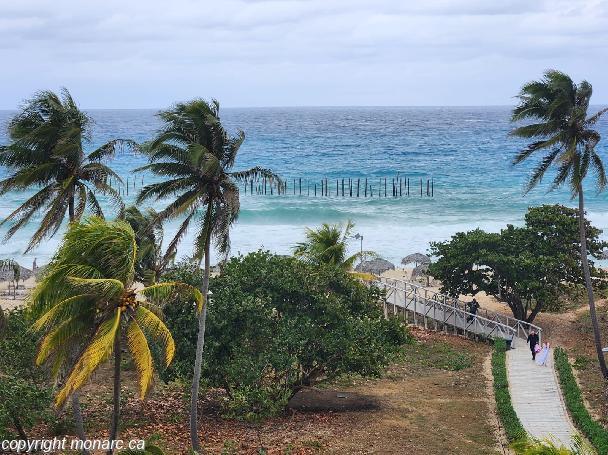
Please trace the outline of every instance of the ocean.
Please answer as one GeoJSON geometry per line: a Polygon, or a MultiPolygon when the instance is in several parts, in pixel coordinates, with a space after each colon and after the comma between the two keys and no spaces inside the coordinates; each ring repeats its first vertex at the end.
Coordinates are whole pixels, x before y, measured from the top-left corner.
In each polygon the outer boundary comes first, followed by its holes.
{"type": "MultiPolygon", "coordinates": [[[[561,203],[575,207],[566,188],[550,192],[550,177],[530,193],[524,195],[523,188],[534,162],[514,167],[510,161],[524,142],[511,137],[510,107],[351,107],[289,108],[222,108],[220,117],[230,131],[242,130],[247,134],[234,170],[258,166],[271,168],[290,183],[288,195],[254,195],[242,193],[241,214],[231,233],[232,254],[246,253],[261,248],[288,255],[294,244],[303,239],[306,227],[315,227],[324,222],[333,223],[354,220],[356,232],[363,236],[363,249],[375,251],[396,264],[407,254],[427,251],[431,241],[445,240],[455,233],[476,228],[497,231],[508,223],[520,225],[528,207],[545,203],[561,203]],[[367,179],[374,184],[375,198],[340,197],[335,195],[335,179],[367,179]],[[292,195],[293,178],[319,183],[324,177],[329,180],[330,197],[292,195]],[[392,178],[410,178],[410,196],[390,198],[392,178]],[[420,196],[420,178],[426,194],[426,179],[433,179],[433,197],[420,196]],[[379,181],[388,180],[388,197],[377,197],[379,181]]],[[[132,139],[141,142],[151,138],[160,125],[154,110],[90,110],[94,125],[89,151],[114,138],[132,139]]],[[[60,242],[61,232],[24,257],[23,252],[38,220],[34,221],[9,241],[0,245],[0,257],[21,258],[26,267],[35,257],[40,265],[48,261],[60,242]]],[[[153,181],[150,175],[134,176],[132,170],[145,163],[145,157],[125,151],[108,163],[117,173],[137,184],[124,199],[130,204],[141,184],[153,181]]],[[[594,224],[604,230],[603,237],[608,239],[608,193],[597,194],[590,184],[586,194],[588,215],[594,224]]],[[[29,191],[0,196],[0,215],[2,219],[34,193],[29,191]]],[[[608,160],[608,120],[608,115],[596,125],[604,139],[597,145],[601,155],[608,160]]],[[[0,111],[0,144],[7,144],[6,124],[14,111],[0,111]]],[[[179,250],[180,257],[190,254],[192,236],[187,236],[179,250]]],[[[176,228],[177,222],[165,227],[166,244],[176,228]]],[[[353,239],[350,250],[357,251],[361,244],[353,239]]],[[[164,208],[164,201],[153,204],[156,209],[164,208]]],[[[0,169],[0,178],[6,176],[6,170],[0,169]]],[[[0,228],[1,237],[7,228],[0,228]]]]}

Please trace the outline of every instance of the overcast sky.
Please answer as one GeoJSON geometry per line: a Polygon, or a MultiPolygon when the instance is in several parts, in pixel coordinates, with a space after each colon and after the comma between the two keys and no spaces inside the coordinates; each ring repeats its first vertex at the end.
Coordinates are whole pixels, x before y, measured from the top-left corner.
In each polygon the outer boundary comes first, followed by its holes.
{"type": "Polygon", "coordinates": [[[83,108],[157,108],[197,96],[218,98],[224,106],[375,105],[484,105],[511,104],[522,82],[539,77],[545,68],[562,69],[578,80],[585,78],[594,85],[594,103],[608,105],[608,0],[214,0],[0,0],[0,108],[13,108],[38,89],[68,87],[83,108]]]}

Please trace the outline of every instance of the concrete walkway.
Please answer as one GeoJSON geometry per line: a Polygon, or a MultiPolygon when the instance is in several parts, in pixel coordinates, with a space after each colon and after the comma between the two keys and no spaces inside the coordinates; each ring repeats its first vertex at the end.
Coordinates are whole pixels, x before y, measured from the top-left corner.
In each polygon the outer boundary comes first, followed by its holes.
{"type": "Polygon", "coordinates": [[[531,358],[530,349],[521,341],[516,348],[507,352],[507,367],[509,386],[513,406],[525,430],[532,436],[539,439],[549,438],[562,445],[570,448],[572,441],[572,436],[576,431],[570,419],[562,399],[561,392],[553,365],[553,348],[550,352],[547,361],[547,366],[538,366],[531,358]]]}

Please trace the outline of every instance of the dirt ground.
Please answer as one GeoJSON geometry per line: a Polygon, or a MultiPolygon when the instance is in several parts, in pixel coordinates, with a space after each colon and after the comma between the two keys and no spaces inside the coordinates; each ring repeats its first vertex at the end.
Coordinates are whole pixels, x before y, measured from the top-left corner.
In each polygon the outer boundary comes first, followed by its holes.
{"type": "MultiPolygon", "coordinates": [[[[490,346],[453,336],[412,329],[416,341],[405,346],[402,354],[381,379],[348,377],[304,391],[293,400],[291,409],[285,415],[257,425],[222,419],[218,416],[215,397],[210,393],[201,405],[201,433],[207,454],[316,454],[411,454],[438,455],[451,454],[482,455],[502,453],[495,436],[499,433],[493,413],[488,379],[484,374],[483,364],[490,352],[490,346]]],[[[188,408],[188,391],[181,386],[157,384],[155,390],[145,402],[138,401],[132,387],[125,386],[121,439],[151,439],[172,455],[188,453],[189,436],[187,424],[188,408]]],[[[108,371],[101,371],[81,395],[89,439],[105,436],[111,408],[111,384],[108,371]]],[[[133,383],[133,372],[127,372],[125,384],[133,383]]]]}

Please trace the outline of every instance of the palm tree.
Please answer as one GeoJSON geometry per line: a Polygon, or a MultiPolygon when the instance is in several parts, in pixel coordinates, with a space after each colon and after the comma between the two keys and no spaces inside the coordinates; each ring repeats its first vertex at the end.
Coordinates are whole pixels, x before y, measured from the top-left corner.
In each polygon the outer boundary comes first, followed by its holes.
{"type": "Polygon", "coordinates": [[[294,256],[316,264],[332,264],[340,267],[346,270],[350,270],[357,259],[360,259],[365,256],[375,256],[375,253],[371,251],[361,251],[353,255],[347,257],[348,241],[351,237],[354,224],[350,219],[343,225],[339,223],[331,225],[324,222],[319,228],[315,230],[307,228],[306,233],[306,241],[298,243],[294,248],[294,256]]]}
{"type": "Polygon", "coordinates": [[[9,215],[0,225],[12,222],[4,241],[10,238],[42,209],[45,213],[25,252],[32,249],[44,238],[54,235],[60,227],[67,211],[70,223],[81,218],[87,207],[97,216],[103,217],[103,211],[95,193],[99,191],[121,208],[122,204],[119,193],[108,184],[108,178],[121,179],[101,161],[115,153],[118,147],[131,141],[113,140],[86,156],[83,145],[90,141],[91,119],[79,109],[67,89],[62,89],[60,96],[49,90],[37,93],[9,123],[8,132],[11,143],[0,148],[0,165],[8,168],[12,173],[0,183],[0,195],[13,191],[20,191],[35,187],[37,192],[9,215]]]}
{"type": "MultiPolygon", "coordinates": [[[[202,295],[207,298],[209,285],[211,240],[213,240],[219,253],[227,257],[230,246],[229,230],[239,214],[240,206],[238,182],[253,179],[265,178],[280,185],[280,179],[270,170],[258,167],[242,171],[233,171],[236,157],[245,137],[241,130],[234,136],[229,135],[220,121],[219,102],[196,99],[190,102],[176,104],[173,108],[159,113],[164,126],[153,141],[145,146],[144,150],[148,155],[150,163],[136,171],[148,171],[167,179],[144,187],[138,196],[137,204],[151,199],[157,200],[172,196],[174,200],[158,213],[157,220],[161,222],[181,218],[182,222],[175,236],[167,248],[167,252],[173,252],[191,225],[196,224],[193,257],[200,263],[204,258],[204,272],[202,295]]],[[[191,395],[190,425],[192,449],[196,453],[202,452],[198,432],[198,400],[207,309],[206,303],[198,315],[198,337],[191,395]]]]}
{"type": "Polygon", "coordinates": [[[583,182],[591,166],[595,172],[595,185],[598,191],[603,190],[607,182],[603,163],[595,148],[600,139],[600,134],[591,128],[608,109],[604,109],[589,117],[587,116],[592,90],[592,85],[585,80],[576,85],[568,75],[558,71],[550,70],[545,72],[543,79],[525,84],[518,95],[519,102],[512,114],[512,121],[533,120],[533,123],[515,128],[511,134],[524,139],[537,139],[515,155],[514,164],[518,164],[540,153],[545,153],[541,161],[533,171],[526,187],[526,192],[538,185],[549,169],[555,167],[557,172],[553,180],[551,190],[566,184],[571,192],[573,198],[578,197],[578,208],[581,262],[586,288],[598,359],[602,375],[608,380],[608,372],[602,350],[602,345],[594,300],[593,289],[588,260],[587,240],[584,216],[585,212],[583,186],[583,182]]]}
{"type": "Polygon", "coordinates": [[[158,222],[158,214],[154,209],[149,208],[142,212],[135,206],[130,206],[124,210],[123,214],[124,220],[130,224],[135,233],[138,252],[135,268],[137,279],[148,284],[154,283],[160,276],[166,267],[175,258],[175,251],[169,251],[163,254],[162,249],[164,234],[162,223],[158,222]]]}
{"type": "Polygon", "coordinates": [[[32,328],[44,333],[36,360],[38,364],[50,362],[55,375],[70,362],[69,372],[55,399],[56,406],[60,407],[87,382],[99,366],[114,355],[113,413],[109,439],[116,440],[120,413],[121,360],[124,339],[135,365],[139,378],[139,392],[143,400],[151,384],[154,370],[148,339],[158,342],[164,349],[163,361],[167,366],[172,360],[175,348],[171,334],[160,318],[160,308],[145,298],[158,302],[177,288],[185,288],[201,306],[203,302],[200,291],[178,283],[162,283],[136,290],[134,286],[135,266],[137,248],[133,229],[124,221],[106,222],[96,216],[81,223],[71,224],[63,243],[48,267],[48,272],[32,294],[30,308],[34,315],[40,315],[32,328]]]}

